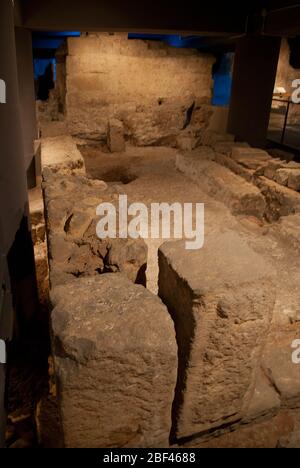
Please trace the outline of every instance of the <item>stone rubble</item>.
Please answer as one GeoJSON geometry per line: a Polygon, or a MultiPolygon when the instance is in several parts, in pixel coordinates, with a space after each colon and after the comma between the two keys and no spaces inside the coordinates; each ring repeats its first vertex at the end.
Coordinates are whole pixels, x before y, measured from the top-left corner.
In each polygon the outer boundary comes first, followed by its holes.
{"type": "Polygon", "coordinates": [[[101,202],[107,202],[116,205],[118,201],[118,196],[113,189],[109,189],[106,184],[100,181],[87,179],[86,177],[74,175],[66,176],[54,173],[50,170],[44,170],[43,177],[43,184],[47,223],[46,222],[50,264],[50,282],[52,287],[56,285],[68,282],[70,279],[110,272],[123,272],[134,282],[145,284],[145,275],[147,260],[147,247],[143,239],[101,239],[97,237],[96,230],[97,221],[96,208],[101,202]]]}

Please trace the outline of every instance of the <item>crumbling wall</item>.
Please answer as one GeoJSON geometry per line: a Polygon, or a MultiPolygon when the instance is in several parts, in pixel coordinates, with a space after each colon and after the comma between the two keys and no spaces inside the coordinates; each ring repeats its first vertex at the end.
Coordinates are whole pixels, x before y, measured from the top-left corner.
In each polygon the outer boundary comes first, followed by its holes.
{"type": "Polygon", "coordinates": [[[291,93],[295,90],[292,86],[293,80],[298,79],[300,75],[298,70],[293,68],[290,64],[290,48],[287,39],[283,38],[282,40],[279,59],[276,78],[275,87],[284,87],[287,93],[291,93]]]}
{"type": "Polygon", "coordinates": [[[86,139],[106,141],[108,120],[115,117],[124,123],[126,137],[137,145],[172,144],[178,134],[190,120],[201,127],[207,125],[211,114],[210,101],[212,89],[212,67],[214,59],[211,55],[203,54],[191,49],[177,49],[155,41],[129,40],[126,34],[95,34],[91,35],[68,39],[68,47],[66,83],[67,90],[66,99],[66,110],[68,127],[71,134],[86,139]]]}
{"type": "MultiPolygon", "coordinates": [[[[281,87],[285,88],[286,92],[290,95],[297,89],[292,86],[294,80],[300,79],[300,70],[293,68],[290,64],[290,49],[289,44],[287,39],[283,38],[282,40],[279,59],[276,80],[275,87],[281,87]]],[[[299,123],[300,117],[300,105],[291,105],[289,112],[289,118],[288,123],[290,124],[299,123]]]]}

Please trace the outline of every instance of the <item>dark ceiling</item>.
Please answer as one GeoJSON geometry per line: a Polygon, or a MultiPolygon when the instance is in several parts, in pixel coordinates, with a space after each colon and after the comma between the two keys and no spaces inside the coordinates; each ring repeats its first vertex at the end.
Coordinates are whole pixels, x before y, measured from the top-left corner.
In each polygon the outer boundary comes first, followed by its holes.
{"type": "Polygon", "coordinates": [[[224,1],[204,0],[178,2],[165,0],[154,1],[128,0],[15,0],[16,8],[16,19],[18,24],[34,30],[50,30],[113,31],[197,34],[204,36],[217,36],[236,35],[248,33],[261,33],[269,35],[286,36],[293,36],[300,35],[300,2],[296,0],[243,0],[239,2],[230,0],[224,1]]]}

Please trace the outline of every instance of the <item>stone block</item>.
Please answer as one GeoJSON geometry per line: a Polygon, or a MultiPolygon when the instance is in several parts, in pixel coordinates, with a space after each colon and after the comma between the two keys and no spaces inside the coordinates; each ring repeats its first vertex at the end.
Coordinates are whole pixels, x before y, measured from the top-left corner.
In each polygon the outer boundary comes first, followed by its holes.
{"type": "Polygon", "coordinates": [[[283,186],[287,186],[288,184],[290,170],[283,168],[279,168],[281,169],[276,170],[274,177],[275,182],[283,186]]]}
{"type": "Polygon", "coordinates": [[[275,236],[281,241],[285,248],[289,249],[293,252],[300,254],[300,213],[293,215],[285,216],[281,218],[280,222],[273,226],[272,231],[275,236]]]}
{"type": "Polygon", "coordinates": [[[42,170],[49,167],[52,171],[67,175],[73,174],[86,175],[84,160],[71,136],[59,136],[57,137],[43,139],[41,145],[42,170]]]}
{"type": "Polygon", "coordinates": [[[287,216],[296,213],[300,213],[300,194],[286,187],[280,185],[275,182],[270,180],[265,177],[259,177],[254,180],[256,185],[261,191],[266,200],[266,210],[265,215],[267,220],[270,222],[278,221],[282,216],[287,216]]]}
{"type": "Polygon", "coordinates": [[[40,304],[48,306],[49,294],[49,277],[48,256],[47,247],[46,243],[40,243],[34,246],[34,250],[36,273],[37,285],[40,304]]]}
{"type": "Polygon", "coordinates": [[[45,240],[45,223],[41,223],[32,227],[32,232],[31,230],[33,244],[36,244],[40,242],[44,242],[45,240]]]}
{"type": "Polygon", "coordinates": [[[29,203],[30,217],[31,225],[36,225],[44,223],[44,206],[42,197],[30,200],[29,198],[29,203]]]}
{"type": "Polygon", "coordinates": [[[248,143],[243,142],[225,141],[218,141],[213,145],[213,149],[217,152],[223,154],[225,154],[227,156],[231,156],[232,150],[237,147],[249,147],[248,143]]]}
{"type": "Polygon", "coordinates": [[[191,151],[196,147],[197,141],[195,138],[196,137],[185,135],[180,135],[176,140],[176,145],[178,149],[185,151],[191,151]]]}
{"type": "Polygon", "coordinates": [[[223,153],[216,152],[214,157],[214,161],[223,166],[229,169],[234,173],[239,176],[243,178],[248,182],[252,183],[253,179],[254,171],[243,166],[239,164],[231,158],[223,153]]]}
{"type": "Polygon", "coordinates": [[[288,187],[296,191],[300,192],[300,169],[292,169],[290,172],[288,180],[288,187]]]}
{"type": "Polygon", "coordinates": [[[282,169],[284,167],[284,163],[278,159],[273,159],[269,161],[268,161],[264,167],[263,168],[263,172],[259,175],[263,175],[271,180],[275,179],[275,176],[278,170],[278,169],[282,169]]]}
{"type": "Polygon", "coordinates": [[[197,251],[185,250],[185,243],[181,241],[165,243],[159,250],[159,295],[167,306],[175,323],[179,353],[179,372],[174,407],[173,431],[177,439],[207,432],[240,420],[246,414],[255,386],[256,375],[273,314],[275,299],[275,291],[273,269],[234,232],[227,232],[223,234],[207,236],[203,248],[197,251]]]}
{"type": "Polygon", "coordinates": [[[300,399],[300,378],[299,365],[292,362],[292,354],[293,350],[291,346],[292,342],[276,344],[267,347],[264,352],[263,357],[262,364],[264,371],[280,395],[282,405],[286,407],[299,407],[300,399]]]}
{"type": "Polygon", "coordinates": [[[234,147],[231,154],[231,158],[240,164],[250,169],[257,169],[271,159],[271,157],[266,151],[256,148],[246,147],[242,147],[234,147]]]}
{"type": "Polygon", "coordinates": [[[122,274],[108,274],[98,277],[82,278],[52,290],[51,298],[54,308],[51,316],[54,350],[54,356],[58,387],[58,398],[62,419],[65,447],[70,448],[90,448],[167,447],[171,426],[171,412],[177,373],[177,350],[174,326],[166,308],[158,298],[141,286],[134,285],[122,274]]]}
{"type": "Polygon", "coordinates": [[[110,119],[108,125],[108,140],[107,138],[109,148],[112,153],[117,152],[121,152],[125,151],[125,150],[124,127],[122,122],[116,119],[110,119]]]}
{"type": "Polygon", "coordinates": [[[212,130],[205,130],[202,135],[201,144],[205,146],[208,146],[215,147],[216,144],[222,142],[222,143],[226,142],[230,142],[233,143],[235,138],[235,136],[230,134],[226,134],[218,133],[212,130]]]}
{"type": "Polygon", "coordinates": [[[243,419],[243,423],[248,423],[256,421],[262,418],[273,416],[280,410],[281,405],[281,401],[279,397],[278,393],[275,388],[271,383],[262,370],[260,370],[257,374],[255,389],[245,416],[243,419]]]}
{"type": "Polygon", "coordinates": [[[293,412],[282,411],[274,417],[251,424],[240,425],[233,429],[231,428],[226,431],[225,429],[215,436],[213,434],[205,440],[201,438],[187,442],[183,447],[192,448],[227,448],[235,448],[262,449],[271,448],[275,449],[281,446],[287,447],[286,441],[290,440],[294,424],[293,412]],[[283,443],[279,444],[282,439],[283,443]]]}

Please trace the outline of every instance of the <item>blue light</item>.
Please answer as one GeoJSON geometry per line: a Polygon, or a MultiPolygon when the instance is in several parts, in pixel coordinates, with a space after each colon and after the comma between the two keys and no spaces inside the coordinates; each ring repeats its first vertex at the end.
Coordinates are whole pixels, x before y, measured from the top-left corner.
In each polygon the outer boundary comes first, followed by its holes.
{"type": "Polygon", "coordinates": [[[34,59],[34,77],[36,81],[39,77],[44,75],[45,71],[49,64],[52,64],[53,74],[54,81],[56,81],[56,60],[54,59],[41,59],[37,58],[39,59],[34,59]]]}
{"type": "Polygon", "coordinates": [[[213,96],[212,101],[212,105],[219,106],[229,106],[230,102],[232,85],[232,67],[234,54],[228,53],[223,55],[217,71],[213,74],[214,83],[213,96]]]}

